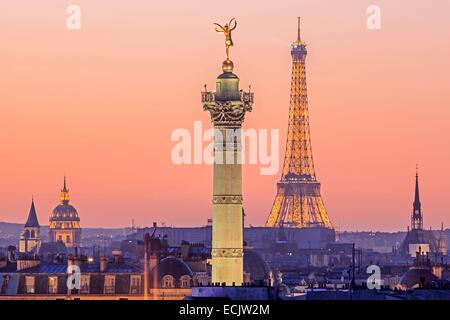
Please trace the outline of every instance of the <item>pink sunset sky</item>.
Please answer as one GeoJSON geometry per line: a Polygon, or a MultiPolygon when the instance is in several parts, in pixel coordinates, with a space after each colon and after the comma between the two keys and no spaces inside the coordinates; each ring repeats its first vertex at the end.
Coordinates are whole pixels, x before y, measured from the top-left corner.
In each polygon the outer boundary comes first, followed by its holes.
{"type": "MultiPolygon", "coordinates": [[[[193,130],[194,121],[203,121],[204,128],[211,127],[209,114],[201,109],[200,93],[205,83],[212,89],[224,58],[223,36],[214,32],[213,22],[224,23],[234,16],[238,22],[231,55],[243,89],[251,84],[256,97],[253,112],[246,115],[245,128],[280,129],[281,147],[279,157],[283,159],[288,117],[291,62],[290,45],[296,36],[296,16],[302,16],[302,37],[308,45],[307,76],[312,142],[317,177],[322,184],[322,196],[333,224],[341,230],[405,230],[409,223],[413,198],[415,166],[419,165],[421,199],[426,227],[450,226],[450,58],[450,4],[448,0],[422,1],[353,0],[349,1],[169,1],[113,0],[35,1],[6,1],[0,8],[0,221],[24,223],[34,194],[39,221],[44,226],[58,199],[65,172],[73,204],[79,211],[82,227],[120,227],[130,225],[133,218],[140,227],[156,222],[179,226],[204,225],[211,213],[212,167],[207,165],[174,165],[171,160],[171,133],[178,128],[193,130]],[[81,7],[81,30],[68,30],[66,7],[74,3],[81,7]],[[381,7],[381,30],[368,30],[366,8],[372,4],[381,7]]],[[[257,165],[245,165],[243,178],[246,224],[263,225],[271,208],[280,174],[262,176],[257,165]]]]}

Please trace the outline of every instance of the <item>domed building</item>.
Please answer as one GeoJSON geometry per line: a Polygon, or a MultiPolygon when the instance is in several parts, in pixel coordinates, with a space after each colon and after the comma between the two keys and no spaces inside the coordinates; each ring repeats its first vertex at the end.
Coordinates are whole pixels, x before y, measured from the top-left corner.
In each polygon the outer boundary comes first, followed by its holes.
{"type": "Polygon", "coordinates": [[[422,251],[420,246],[419,249],[416,253],[416,257],[414,261],[414,265],[404,274],[400,280],[399,289],[406,290],[416,289],[417,288],[431,286],[440,279],[433,273],[434,269],[428,256],[429,255],[422,251]]]}
{"type": "Polygon", "coordinates": [[[73,206],[69,204],[70,199],[69,196],[69,190],[66,184],[66,177],[64,177],[64,183],[60,198],[61,202],[53,211],[49,221],[49,236],[50,242],[56,242],[60,241],[64,243],[66,247],[70,248],[73,247],[79,247],[81,243],[81,234],[80,219],[76,210],[73,206]]]}
{"type": "Polygon", "coordinates": [[[244,249],[244,260],[243,264],[244,272],[244,282],[247,282],[258,285],[268,285],[270,276],[270,269],[267,264],[261,256],[256,252],[249,247],[245,246],[244,249]]]}
{"type": "Polygon", "coordinates": [[[163,259],[151,270],[150,275],[150,288],[189,288],[192,286],[193,282],[192,283],[193,272],[185,262],[175,257],[170,256],[163,259]]]}

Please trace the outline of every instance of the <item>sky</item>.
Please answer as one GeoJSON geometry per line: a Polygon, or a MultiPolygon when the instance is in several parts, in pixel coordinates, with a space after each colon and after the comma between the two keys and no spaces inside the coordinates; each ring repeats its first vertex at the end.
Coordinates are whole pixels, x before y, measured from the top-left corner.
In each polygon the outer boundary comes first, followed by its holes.
{"type": "MultiPolygon", "coordinates": [[[[205,1],[75,0],[71,2],[51,0],[4,1],[0,6],[0,221],[25,223],[33,195],[40,224],[46,225],[52,210],[57,204],[65,173],[71,193],[71,202],[79,211],[82,227],[129,227],[133,218],[137,226],[148,226],[154,221],[176,226],[203,226],[211,215],[212,167],[206,164],[177,165],[171,160],[172,131],[182,128],[193,131],[194,121],[201,121],[205,129],[211,127],[209,114],[201,109],[200,94],[204,84],[213,87],[225,57],[223,36],[214,31],[213,22],[224,23],[235,16],[239,25],[233,34],[234,46],[229,50],[243,89],[251,84],[255,99],[252,112],[246,115],[244,129],[280,129],[280,162],[283,158],[288,118],[291,62],[290,45],[296,38],[296,16],[302,16],[302,38],[308,45],[307,76],[312,144],[317,178],[322,184],[322,195],[332,223],[340,230],[406,230],[412,208],[415,168],[419,164],[420,188],[425,227],[450,226],[450,131],[450,59],[450,5],[447,0],[423,1],[352,0],[344,1],[205,1]],[[73,3],[81,9],[81,29],[68,30],[66,9],[73,3]],[[373,4],[381,8],[381,30],[367,29],[367,7],[373,4]]],[[[282,170],[273,175],[260,175],[260,166],[247,164],[243,170],[243,190],[247,225],[263,226],[271,208],[282,170]]]]}

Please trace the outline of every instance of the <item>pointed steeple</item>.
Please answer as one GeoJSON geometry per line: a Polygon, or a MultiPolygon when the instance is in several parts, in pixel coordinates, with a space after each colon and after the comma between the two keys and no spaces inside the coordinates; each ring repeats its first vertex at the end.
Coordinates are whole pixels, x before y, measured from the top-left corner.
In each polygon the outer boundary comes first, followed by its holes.
{"type": "Polygon", "coordinates": [[[414,204],[413,202],[414,209],[416,209],[420,210],[421,208],[420,198],[419,191],[418,171],[418,170],[417,166],[416,168],[415,187],[415,191],[414,204]]]}
{"type": "Polygon", "coordinates": [[[415,186],[415,192],[413,205],[413,209],[411,223],[411,229],[417,229],[422,230],[423,228],[423,218],[421,209],[421,205],[419,191],[418,169],[417,165],[416,167],[415,186]]]}
{"type": "Polygon", "coordinates": [[[64,204],[68,204],[70,199],[69,196],[69,189],[67,188],[66,177],[64,174],[64,178],[63,189],[61,189],[61,194],[60,199],[63,205],[64,204]]]}
{"type": "Polygon", "coordinates": [[[26,229],[28,227],[33,228],[39,228],[40,226],[38,221],[34,203],[34,199],[32,197],[32,201],[31,206],[27,220],[25,226],[26,229]]]}

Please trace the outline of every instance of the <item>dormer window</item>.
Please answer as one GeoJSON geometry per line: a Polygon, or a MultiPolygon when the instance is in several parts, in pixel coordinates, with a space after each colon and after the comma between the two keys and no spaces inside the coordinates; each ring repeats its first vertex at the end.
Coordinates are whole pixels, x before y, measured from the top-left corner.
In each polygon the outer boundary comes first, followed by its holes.
{"type": "Polygon", "coordinates": [[[49,294],[54,294],[58,293],[58,277],[56,276],[49,276],[48,279],[48,290],[49,294]]]}
{"type": "Polygon", "coordinates": [[[174,286],[174,280],[173,276],[169,275],[165,275],[162,280],[162,287],[165,288],[173,288],[174,286]]]}
{"type": "Polygon", "coordinates": [[[141,276],[139,275],[132,275],[130,281],[130,293],[133,294],[140,294],[141,292],[141,276]]]}
{"type": "Polygon", "coordinates": [[[90,276],[88,275],[82,275],[80,281],[80,293],[83,294],[89,294],[90,278],[90,276]]]}
{"type": "Polygon", "coordinates": [[[26,276],[25,279],[25,290],[27,294],[34,294],[35,292],[35,277],[33,276],[26,276]]]}
{"type": "Polygon", "coordinates": [[[113,275],[105,275],[104,282],[104,293],[107,294],[114,294],[115,292],[115,276],[113,275]]]}
{"type": "Polygon", "coordinates": [[[187,275],[183,275],[180,279],[180,283],[182,288],[190,288],[191,286],[191,277],[187,275]]]}

